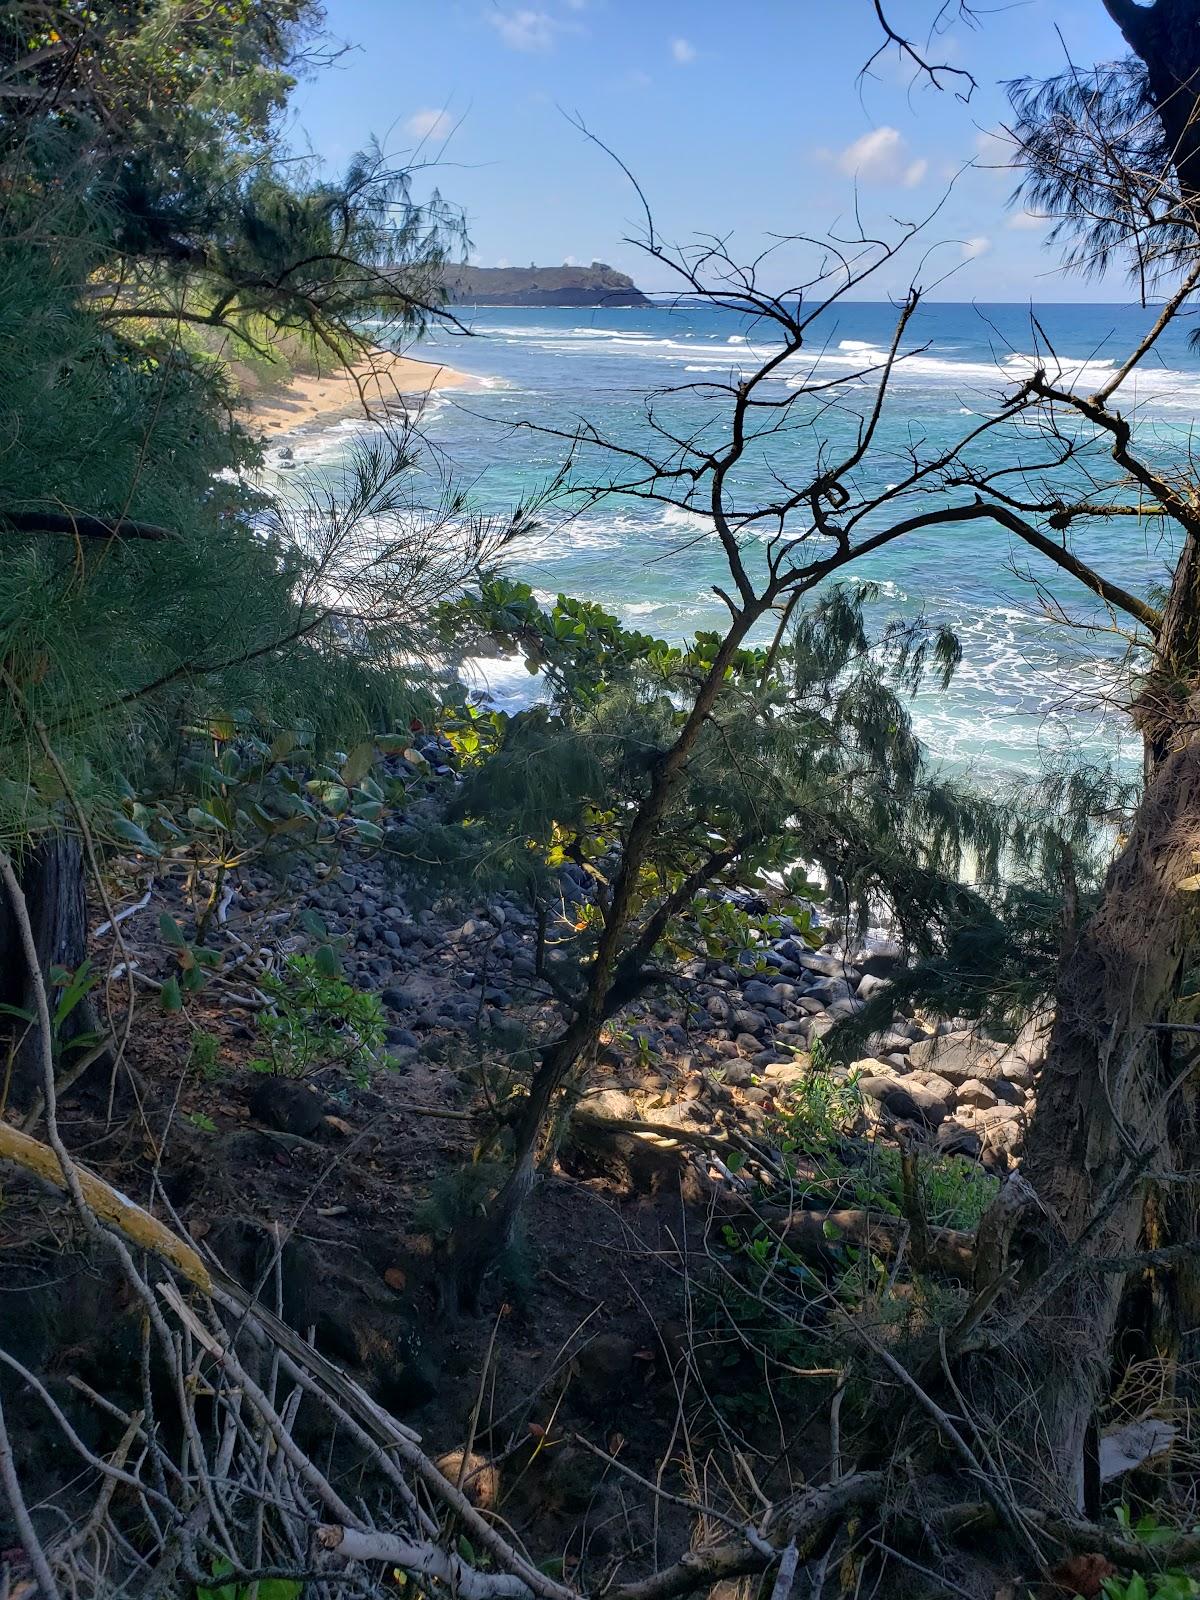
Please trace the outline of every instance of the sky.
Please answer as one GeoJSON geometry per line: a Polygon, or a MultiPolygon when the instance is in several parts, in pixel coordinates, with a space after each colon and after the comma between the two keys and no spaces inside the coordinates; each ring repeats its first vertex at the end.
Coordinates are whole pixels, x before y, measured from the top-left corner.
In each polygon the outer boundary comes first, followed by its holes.
{"type": "MultiPolygon", "coordinates": [[[[1125,301],[1129,291],[1121,277],[1094,284],[1061,274],[1042,220],[1008,204],[1013,184],[1000,131],[1007,116],[1004,81],[1113,58],[1126,52],[1099,0],[996,0],[965,21],[951,0],[941,32],[928,37],[938,0],[891,0],[888,19],[928,46],[929,57],[973,73],[978,84],[964,104],[965,78],[935,92],[889,47],[862,81],[859,73],[882,39],[870,0],[424,0],[326,0],[328,31],[348,47],[335,62],[302,81],[294,97],[288,136],[294,148],[311,152],[332,172],[374,137],[391,157],[421,162],[417,192],[434,185],[466,214],[473,262],[482,266],[609,262],[652,291],[673,287],[670,277],[626,240],[642,223],[636,194],[615,163],[570,124],[577,116],[636,173],[663,238],[679,244],[717,233],[741,262],[784,237],[850,233],[860,220],[872,234],[937,213],[902,262],[861,292],[873,300],[903,293],[914,274],[940,300],[1125,301]]],[[[762,268],[762,282],[778,290],[800,281],[813,260],[809,248],[783,243],[762,268]]]]}

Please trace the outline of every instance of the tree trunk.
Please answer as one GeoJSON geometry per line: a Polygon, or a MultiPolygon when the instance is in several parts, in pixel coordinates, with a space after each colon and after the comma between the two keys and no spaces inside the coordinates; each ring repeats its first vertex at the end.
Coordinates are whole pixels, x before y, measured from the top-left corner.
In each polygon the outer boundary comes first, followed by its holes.
{"type": "Polygon", "coordinates": [[[1141,1244],[1148,1171],[1171,1163],[1172,1086],[1185,1068],[1186,1054],[1161,1025],[1169,1013],[1186,951],[1195,934],[1197,894],[1179,886],[1195,874],[1200,843],[1200,735],[1193,735],[1163,759],[1149,781],[1127,843],[1110,871],[1099,908],[1084,928],[1063,970],[1057,1008],[1022,1170],[1048,1215],[1056,1239],[1047,1270],[1054,1275],[1066,1251],[1082,1258],[1028,1322],[1032,1339],[1021,1343],[1023,1415],[1010,1417],[1005,1433],[1028,1465],[1036,1460],[1047,1475],[1033,1490],[1050,1499],[1063,1492],[1082,1505],[1085,1441],[1097,1407],[1108,1393],[1125,1273],[1088,1267],[1087,1261],[1132,1256],[1141,1244]]]}
{"type": "MultiPolygon", "coordinates": [[[[27,904],[42,974],[50,994],[51,1011],[55,1003],[55,990],[47,976],[54,965],[73,971],[86,955],[86,918],[85,883],[80,843],[74,835],[60,833],[42,839],[17,866],[27,904]]],[[[11,905],[0,894],[0,1002],[34,1012],[34,990],[11,905]]],[[[0,1024],[5,1037],[16,1045],[8,1103],[26,1106],[41,1088],[40,1031],[36,1025],[5,1018],[0,1024]]]]}
{"type": "Polygon", "coordinates": [[[516,1133],[513,1170],[483,1217],[457,1227],[450,1242],[443,1290],[453,1305],[474,1309],[487,1270],[513,1239],[517,1221],[535,1182],[537,1151],[547,1119],[558,1092],[580,1059],[597,1044],[608,1010],[622,948],[634,916],[638,878],[660,824],[687,769],[688,761],[724,683],[726,670],[753,626],[771,607],[767,598],[750,601],[735,615],[674,742],[658,761],[647,793],[635,813],[622,848],[620,864],[593,961],[589,969],[587,989],[561,1037],[542,1053],[516,1133]]]}

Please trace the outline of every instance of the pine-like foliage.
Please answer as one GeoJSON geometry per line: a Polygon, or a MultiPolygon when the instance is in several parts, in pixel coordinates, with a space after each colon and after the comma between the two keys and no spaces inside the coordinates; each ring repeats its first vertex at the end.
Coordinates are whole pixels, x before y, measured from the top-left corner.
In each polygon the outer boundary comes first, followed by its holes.
{"type": "MultiPolygon", "coordinates": [[[[772,655],[757,647],[741,650],[651,845],[627,946],[631,949],[670,905],[655,952],[704,953],[694,922],[712,888],[732,882],[763,888],[776,900],[828,891],[832,909],[860,926],[887,912],[914,953],[941,964],[965,928],[999,929],[1003,945],[1015,901],[1003,878],[1042,883],[1046,848],[1057,823],[1051,807],[981,796],[931,766],[914,734],[907,698],[931,672],[946,681],[959,657],[951,634],[908,622],[869,636],[863,608],[875,597],[869,587],[838,587],[798,613],[786,644],[772,655]],[[696,891],[678,896],[696,874],[696,891]]],[[[452,821],[418,827],[400,848],[411,869],[472,893],[514,874],[525,880],[534,899],[558,894],[556,870],[571,861],[591,875],[600,912],[581,914],[571,951],[577,972],[588,964],[626,832],[719,641],[701,634],[686,651],[625,629],[598,608],[561,598],[550,611],[539,606],[526,586],[497,581],[484,586],[482,600],[459,605],[452,619],[540,666],[545,699],[514,716],[495,714],[466,723],[464,775],[452,821]]],[[[956,1010],[973,982],[977,1010],[998,966],[991,958],[965,967],[956,1010]]],[[[1044,987],[1054,968],[1039,956],[1037,982],[1044,987]]]]}
{"type": "Polygon", "coordinates": [[[406,174],[387,171],[377,153],[354,164],[342,182],[321,184],[276,163],[274,120],[292,83],[296,55],[319,15],[307,0],[197,7],[166,0],[83,7],[65,3],[6,6],[0,29],[5,85],[0,120],[0,500],[0,838],[15,849],[31,831],[57,828],[83,803],[100,829],[119,795],[176,760],[181,746],[218,718],[258,731],[300,726],[316,750],[406,718],[432,642],[426,619],[476,571],[497,539],[436,472],[415,486],[420,440],[411,426],[375,434],[354,453],[342,483],[271,504],[252,485],[261,449],[234,417],[224,370],[180,337],[184,323],[211,323],[263,341],[299,330],[331,357],[361,337],[356,319],[370,309],[413,327],[427,314],[422,294],[450,239],[443,211],[410,204],[406,174]]]}

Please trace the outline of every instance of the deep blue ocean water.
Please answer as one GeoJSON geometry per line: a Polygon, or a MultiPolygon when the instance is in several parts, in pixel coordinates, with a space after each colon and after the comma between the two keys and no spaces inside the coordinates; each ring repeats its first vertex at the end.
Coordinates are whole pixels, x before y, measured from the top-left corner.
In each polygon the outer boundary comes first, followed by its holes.
{"type": "MultiPolygon", "coordinates": [[[[708,387],[747,366],[769,343],[738,315],[697,306],[645,310],[487,308],[467,313],[475,338],[442,335],[411,352],[483,376],[489,387],[478,393],[438,397],[426,418],[430,436],[482,509],[502,512],[552,478],[568,447],[519,423],[569,430],[582,420],[622,443],[649,442],[645,400],[677,435],[727,428],[727,407],[708,387]]],[[[875,621],[923,616],[958,630],[964,661],[950,689],[922,692],[915,705],[917,727],[931,748],[953,765],[984,775],[1033,770],[1042,756],[1069,749],[1091,757],[1131,756],[1135,746],[1118,706],[1120,641],[1053,620],[1056,605],[1077,623],[1106,619],[1086,592],[985,523],[906,536],[852,570],[882,585],[875,621]]],[[[1039,307],[1037,332],[1027,306],[923,304],[907,333],[876,444],[859,477],[865,489],[901,478],[911,449],[928,456],[990,414],[1047,339],[1064,372],[1093,389],[1149,328],[1154,313],[1110,304],[1039,307]]],[[[542,534],[512,554],[510,569],[548,599],[560,591],[603,602],[637,627],[674,641],[721,621],[725,613],[712,588],[728,576],[710,524],[697,512],[611,496],[578,512],[551,514],[542,534]]],[[[1166,464],[1185,456],[1200,400],[1200,357],[1188,350],[1186,321],[1171,329],[1115,399],[1135,418],[1141,449],[1166,464]]],[[[744,505],[764,490],[773,471],[804,479],[820,444],[845,446],[873,389],[865,384],[808,402],[803,425],[752,453],[736,487],[744,505]]],[[[844,304],[814,332],[812,347],[785,372],[777,385],[854,374],[889,343],[896,314],[891,304],[844,304]]],[[[1173,552],[1153,520],[1076,524],[1073,548],[1112,578],[1138,593],[1165,577],[1173,552]]],[[[1054,453],[1033,428],[1015,424],[988,435],[975,456],[993,466],[1045,460],[1054,453]]],[[[343,424],[288,441],[318,471],[335,464],[356,424],[343,424]]],[[[498,697],[528,687],[524,674],[491,674],[498,697]]],[[[762,560],[762,541],[750,537],[746,560],[762,560]]],[[[602,476],[604,464],[584,458],[583,476],[602,476]]],[[[1026,489],[1015,476],[1005,482],[1019,497],[1026,489]]]]}

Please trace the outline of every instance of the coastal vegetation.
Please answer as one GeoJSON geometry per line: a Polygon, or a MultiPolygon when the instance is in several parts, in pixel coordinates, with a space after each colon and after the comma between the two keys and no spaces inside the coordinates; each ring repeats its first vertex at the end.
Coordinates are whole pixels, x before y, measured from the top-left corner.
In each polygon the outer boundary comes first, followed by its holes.
{"type": "MultiPolygon", "coordinates": [[[[1200,38],[1185,0],[1106,1],[1129,58],[1012,87],[1011,165],[1019,199],[1055,220],[1055,247],[1078,270],[1128,266],[1158,308],[1146,331],[1100,379],[1047,344],[946,442],[910,434],[900,463],[883,445],[922,304],[921,262],[938,214],[876,236],[788,241],[812,269],[784,290],[722,242],[670,245],[636,184],[644,259],[690,303],[736,319],[739,363],[646,396],[636,430],[527,415],[517,432],[557,464],[502,517],[480,511],[414,400],[365,390],[361,362],[456,320],[471,283],[462,218],[420,175],[370,150],[335,179],[287,151],[280,128],[290,92],[329,52],[313,0],[16,0],[0,18],[0,397],[8,446],[0,457],[0,1249],[0,1596],[278,1600],[416,1590],[482,1600],[670,1600],[694,1593],[1188,1596],[1200,1592],[1194,1429],[1197,1307],[1196,909],[1200,878],[1200,515],[1194,465],[1124,402],[1200,284],[1200,38]],[[1070,760],[1003,787],[950,773],[918,740],[913,697],[953,683],[963,647],[937,612],[888,620],[874,559],[933,530],[970,538],[984,527],[1009,534],[1036,597],[1069,579],[1087,610],[1046,614],[1109,647],[1115,701],[1143,744],[1140,773],[1070,760]],[[537,530],[628,504],[660,506],[718,557],[722,626],[669,642],[585,596],[547,596],[520,579],[520,554],[537,530]],[[348,370],[371,418],[325,478],[268,455],[243,389],[305,367],[348,370]],[[886,346],[822,367],[838,311],[911,256],[914,276],[886,346]],[[1094,563],[1075,534],[1093,524],[1154,530],[1162,581],[1094,563]],[[519,662],[536,692],[503,704],[467,687],[467,661],[519,662]]],[[[971,85],[875,9],[874,29],[936,93],[971,85]]],[[[640,293],[597,263],[603,292],[640,293]]]]}

